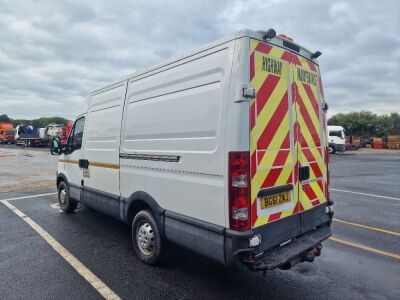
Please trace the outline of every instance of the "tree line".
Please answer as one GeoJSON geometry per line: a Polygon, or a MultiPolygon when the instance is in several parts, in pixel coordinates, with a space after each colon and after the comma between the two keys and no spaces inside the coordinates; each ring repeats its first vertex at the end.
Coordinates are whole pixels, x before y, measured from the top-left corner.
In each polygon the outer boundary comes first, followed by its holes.
{"type": "Polygon", "coordinates": [[[31,125],[35,128],[41,128],[45,127],[50,124],[54,123],[57,124],[61,124],[65,125],[68,120],[64,118],[60,117],[44,117],[36,119],[29,120],[27,119],[13,119],[8,116],[8,115],[4,114],[0,116],[0,122],[7,122],[12,123],[14,127],[15,127],[22,124],[25,125],[31,125]]]}
{"type": "MultiPolygon", "coordinates": [[[[366,111],[359,112],[341,113],[332,116],[328,121],[328,125],[336,125],[344,127],[346,134],[349,135],[369,137],[375,137],[373,136],[381,137],[391,135],[400,135],[400,114],[396,112],[389,114],[379,115],[366,111]]],[[[0,116],[0,122],[11,122],[14,127],[21,124],[31,125],[36,128],[41,128],[53,123],[65,125],[68,120],[61,117],[44,117],[30,120],[24,119],[13,119],[4,114],[0,116]]]]}
{"type": "Polygon", "coordinates": [[[332,116],[328,121],[328,125],[336,125],[344,127],[346,135],[362,136],[367,137],[384,137],[390,135],[400,135],[400,114],[397,112],[389,114],[379,115],[366,111],[359,112],[341,113],[332,116]]]}

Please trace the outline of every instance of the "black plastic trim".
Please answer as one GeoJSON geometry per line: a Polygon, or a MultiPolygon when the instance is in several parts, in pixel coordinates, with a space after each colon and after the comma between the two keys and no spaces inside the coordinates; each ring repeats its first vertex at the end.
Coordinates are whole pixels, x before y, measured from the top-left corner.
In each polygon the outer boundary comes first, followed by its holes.
{"type": "Polygon", "coordinates": [[[225,244],[224,227],[206,222],[202,221],[173,212],[167,211],[165,213],[165,236],[168,241],[176,243],[222,264],[226,264],[225,253],[225,244]]]}
{"type": "Polygon", "coordinates": [[[211,223],[200,220],[190,217],[174,212],[166,210],[165,211],[165,216],[171,218],[178,220],[182,222],[202,228],[214,232],[223,234],[225,231],[225,227],[211,223]]]}
{"type": "Polygon", "coordinates": [[[293,190],[293,186],[292,184],[288,184],[286,185],[281,186],[265,189],[263,189],[258,192],[257,197],[263,197],[274,194],[282,192],[287,191],[293,190]]]}
{"type": "Polygon", "coordinates": [[[83,203],[87,206],[103,213],[109,215],[118,219],[120,219],[119,209],[120,203],[120,197],[116,195],[88,187],[81,187],[82,191],[81,198],[83,203]]]}
{"type": "Polygon", "coordinates": [[[297,52],[300,52],[300,47],[297,45],[285,40],[283,40],[283,46],[297,52]]]}
{"type": "Polygon", "coordinates": [[[144,154],[135,154],[121,153],[119,156],[120,158],[125,159],[144,160],[156,161],[175,162],[179,162],[180,160],[180,156],[172,155],[164,155],[144,154]]]}
{"type": "Polygon", "coordinates": [[[58,181],[59,181],[58,179],[60,178],[68,184],[69,184],[68,181],[67,177],[62,173],[58,173],[56,180],[57,184],[57,188],[58,186],[58,181]]]}
{"type": "Polygon", "coordinates": [[[257,271],[270,270],[281,267],[285,264],[290,263],[294,261],[301,261],[305,260],[302,258],[307,251],[309,251],[318,245],[323,241],[329,238],[332,234],[330,226],[326,224],[317,228],[309,231],[295,238],[289,243],[281,247],[276,247],[272,248],[265,252],[262,258],[258,259],[251,263],[252,270],[257,271]]]}
{"type": "Polygon", "coordinates": [[[121,197],[120,213],[120,217],[125,223],[129,223],[130,219],[129,213],[133,205],[144,203],[151,209],[156,220],[163,235],[164,235],[164,215],[165,209],[162,208],[152,196],[145,192],[141,191],[135,191],[131,196],[127,198],[121,197]]]}

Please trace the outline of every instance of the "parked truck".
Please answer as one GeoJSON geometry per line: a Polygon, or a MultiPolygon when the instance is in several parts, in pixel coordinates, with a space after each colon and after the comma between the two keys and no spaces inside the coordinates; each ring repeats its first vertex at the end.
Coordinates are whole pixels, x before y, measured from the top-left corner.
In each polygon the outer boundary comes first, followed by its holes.
{"type": "Polygon", "coordinates": [[[14,142],[14,129],[12,123],[4,122],[0,122],[0,144],[10,144],[14,142]]]}
{"type": "Polygon", "coordinates": [[[279,36],[271,29],[265,32],[242,31],[160,64],[125,77],[90,92],[64,147],[54,138],[51,151],[60,155],[57,171],[58,198],[61,210],[71,214],[80,203],[126,222],[131,228],[133,249],[140,260],[149,264],[157,263],[169,242],[177,243],[222,264],[243,266],[255,271],[263,271],[279,268],[286,269],[301,261],[313,261],[321,252],[321,242],[330,236],[333,211],[328,189],[328,152],[326,120],[326,108],[317,58],[321,52],[311,52],[285,36],[279,36]]]}
{"type": "Polygon", "coordinates": [[[346,139],[344,129],[342,126],[327,126],[328,130],[328,134],[329,152],[331,154],[338,152],[343,153],[346,149],[346,139]]]}
{"type": "Polygon", "coordinates": [[[49,146],[51,139],[56,137],[59,139],[61,144],[65,144],[67,138],[71,129],[72,125],[72,121],[68,121],[66,125],[62,124],[50,124],[43,128],[34,128],[29,125],[21,125],[17,126],[16,141],[16,145],[23,145],[27,147],[38,146],[49,146]]]}

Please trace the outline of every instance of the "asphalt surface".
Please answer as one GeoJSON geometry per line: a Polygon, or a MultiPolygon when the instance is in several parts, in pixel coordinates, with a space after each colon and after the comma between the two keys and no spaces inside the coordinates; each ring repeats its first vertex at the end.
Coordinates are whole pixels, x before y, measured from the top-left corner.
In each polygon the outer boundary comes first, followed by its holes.
{"type": "MultiPolygon", "coordinates": [[[[144,265],[134,255],[131,244],[129,226],[81,206],[73,215],[62,214],[54,205],[57,201],[55,194],[8,201],[38,224],[97,276],[122,299],[165,298],[283,299],[400,299],[400,185],[398,179],[400,175],[400,157],[398,153],[379,155],[336,155],[331,157],[331,197],[335,202],[335,218],[342,221],[365,225],[373,228],[364,228],[337,221],[333,223],[335,238],[351,245],[331,240],[325,241],[322,255],[313,263],[302,263],[287,271],[277,270],[267,272],[266,278],[260,273],[228,269],[182,248],[170,245],[162,265],[155,267],[144,265]],[[343,191],[359,192],[395,198],[394,199],[348,193],[343,191]],[[382,232],[375,229],[384,229],[389,232],[382,232]]],[[[73,299],[101,299],[100,294],[85,280],[40,236],[21,218],[0,202],[0,299],[73,299]]],[[[4,194],[0,194],[0,200],[55,192],[55,188],[40,188],[4,194]]]]}
{"type": "Polygon", "coordinates": [[[57,167],[58,156],[51,156],[49,148],[42,147],[26,148],[22,146],[8,145],[4,145],[0,144],[0,193],[8,192],[16,190],[21,190],[29,188],[48,186],[54,186],[55,178],[55,170],[57,167]]]}

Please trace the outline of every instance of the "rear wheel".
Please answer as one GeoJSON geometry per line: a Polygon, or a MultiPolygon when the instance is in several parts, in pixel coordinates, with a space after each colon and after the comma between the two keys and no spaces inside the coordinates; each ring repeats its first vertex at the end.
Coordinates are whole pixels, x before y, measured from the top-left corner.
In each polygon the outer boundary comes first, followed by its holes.
{"type": "Polygon", "coordinates": [[[137,214],[133,220],[132,225],[132,241],[135,252],[139,259],[144,262],[151,265],[156,264],[160,260],[163,247],[163,242],[161,236],[160,231],[154,218],[152,214],[149,210],[142,210],[137,214]]]}
{"type": "Polygon", "coordinates": [[[59,183],[58,190],[58,197],[59,205],[61,210],[66,213],[70,213],[74,212],[78,205],[77,201],[74,200],[70,198],[69,194],[69,190],[67,184],[63,181],[59,183]]]}
{"type": "Polygon", "coordinates": [[[333,145],[329,145],[329,154],[334,154],[336,151],[335,147],[333,145]]]}

